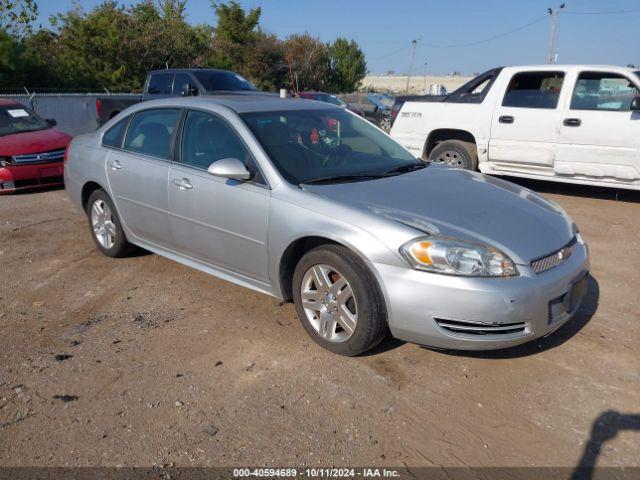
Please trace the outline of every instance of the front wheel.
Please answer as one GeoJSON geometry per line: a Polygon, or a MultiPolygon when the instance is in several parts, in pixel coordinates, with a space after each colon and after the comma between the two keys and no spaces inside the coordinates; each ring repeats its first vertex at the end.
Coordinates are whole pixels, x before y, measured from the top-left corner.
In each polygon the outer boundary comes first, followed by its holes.
{"type": "Polygon", "coordinates": [[[337,245],[324,245],[313,249],[303,256],[296,267],[293,278],[293,297],[298,316],[304,328],[319,345],[335,353],[347,356],[357,355],[376,346],[388,332],[386,308],[377,281],[363,262],[349,250],[337,245]]]}
{"type": "Polygon", "coordinates": [[[90,196],[87,205],[87,215],[92,236],[97,247],[104,255],[112,257],[123,257],[130,253],[134,248],[127,240],[115,208],[110,198],[104,190],[98,189],[93,192],[90,196]]]}
{"type": "Polygon", "coordinates": [[[442,163],[454,168],[473,170],[477,170],[478,161],[477,154],[477,148],[474,143],[455,140],[447,140],[437,144],[430,153],[429,157],[429,161],[437,163],[442,163]]]}

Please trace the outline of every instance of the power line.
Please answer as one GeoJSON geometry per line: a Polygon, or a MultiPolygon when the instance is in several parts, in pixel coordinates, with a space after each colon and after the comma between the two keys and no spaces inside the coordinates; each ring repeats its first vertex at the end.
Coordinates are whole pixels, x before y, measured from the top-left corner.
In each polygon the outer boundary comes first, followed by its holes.
{"type": "Polygon", "coordinates": [[[640,13],[639,8],[634,10],[624,10],[602,11],[581,12],[579,11],[564,11],[563,14],[582,15],[612,15],[619,14],[636,13],[640,13]]]}
{"type": "Polygon", "coordinates": [[[378,60],[387,58],[395,55],[408,49],[412,47],[412,45],[410,44],[399,48],[399,49],[387,54],[377,57],[369,59],[367,60],[378,60]]]}
{"type": "Polygon", "coordinates": [[[428,47],[435,48],[455,48],[471,46],[477,45],[490,42],[504,37],[520,31],[525,29],[533,25],[541,22],[547,19],[546,14],[528,23],[513,29],[494,36],[490,37],[480,40],[472,42],[460,44],[450,44],[446,45],[438,44],[433,44],[425,43],[424,45],[428,47]]]}

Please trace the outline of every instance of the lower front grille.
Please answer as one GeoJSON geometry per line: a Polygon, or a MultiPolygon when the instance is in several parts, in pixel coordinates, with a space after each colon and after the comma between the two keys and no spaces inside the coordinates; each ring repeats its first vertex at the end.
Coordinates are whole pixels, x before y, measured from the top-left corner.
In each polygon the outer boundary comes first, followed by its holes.
{"type": "Polygon", "coordinates": [[[567,314],[567,310],[565,302],[566,293],[549,301],[548,306],[548,324],[550,325],[554,323],[562,317],[567,314]]]}
{"type": "Polygon", "coordinates": [[[494,336],[507,335],[521,333],[528,333],[528,328],[526,323],[522,322],[497,324],[477,322],[468,322],[436,318],[435,320],[439,327],[451,333],[481,336],[493,335],[494,336]]]}
{"type": "Polygon", "coordinates": [[[29,179],[18,180],[14,181],[14,188],[16,189],[33,187],[40,186],[52,185],[63,184],[64,180],[63,176],[57,175],[59,176],[52,176],[29,179]]]}

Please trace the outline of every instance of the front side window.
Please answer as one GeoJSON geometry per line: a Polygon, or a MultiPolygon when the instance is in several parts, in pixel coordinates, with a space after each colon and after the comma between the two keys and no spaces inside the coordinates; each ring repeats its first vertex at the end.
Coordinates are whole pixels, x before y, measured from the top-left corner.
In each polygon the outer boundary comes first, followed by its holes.
{"type": "Polygon", "coordinates": [[[170,95],[172,91],[173,74],[163,73],[161,74],[152,74],[150,78],[147,90],[149,94],[155,94],[170,95]]]}
{"type": "Polygon", "coordinates": [[[244,143],[232,127],[223,119],[217,116],[197,111],[189,111],[184,124],[181,148],[181,163],[205,170],[213,163],[221,159],[234,158],[243,162],[248,170],[256,175],[255,182],[263,183],[262,178],[257,170],[254,160],[244,143]]]}
{"type": "Polygon", "coordinates": [[[119,121],[104,134],[102,140],[102,145],[105,146],[119,148],[122,144],[122,139],[127,125],[131,117],[129,116],[119,121]]]}
{"type": "Polygon", "coordinates": [[[51,128],[51,125],[37,115],[30,109],[20,104],[5,106],[0,106],[0,136],[9,135],[19,133],[35,131],[51,128]]]}
{"type": "Polygon", "coordinates": [[[525,72],[515,74],[512,78],[505,94],[502,105],[506,107],[534,108],[543,109],[556,109],[564,78],[564,72],[525,72]]]}
{"type": "Polygon", "coordinates": [[[629,111],[631,103],[634,97],[638,95],[638,90],[630,80],[622,75],[603,72],[582,72],[579,76],[572,96],[571,105],[571,110],[594,110],[617,111],[629,111]]]}
{"type": "Polygon", "coordinates": [[[124,144],[124,148],[133,152],[152,156],[169,160],[172,156],[171,151],[171,143],[172,135],[178,119],[179,113],[179,109],[153,109],[136,113],[128,128],[124,144]]]}
{"type": "Polygon", "coordinates": [[[241,116],[284,178],[294,185],[334,177],[380,175],[392,172],[405,167],[422,166],[408,151],[368,122],[339,108],[246,113],[241,116]]]}

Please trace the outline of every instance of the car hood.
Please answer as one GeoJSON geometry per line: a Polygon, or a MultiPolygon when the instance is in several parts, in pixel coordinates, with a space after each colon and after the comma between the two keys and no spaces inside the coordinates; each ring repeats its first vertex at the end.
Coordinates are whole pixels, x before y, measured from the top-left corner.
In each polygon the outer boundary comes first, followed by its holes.
{"type": "Polygon", "coordinates": [[[560,207],[531,191],[500,179],[472,172],[432,165],[427,168],[411,173],[369,181],[319,185],[306,185],[305,189],[326,198],[380,215],[429,234],[437,234],[478,241],[495,246],[511,256],[515,262],[527,264],[533,259],[558,250],[568,243],[574,234],[572,221],[560,207]]]}
{"type": "Polygon", "coordinates": [[[35,153],[58,149],[65,148],[71,140],[70,136],[54,128],[48,128],[48,129],[29,132],[16,133],[8,135],[0,136],[0,156],[6,156],[35,153]]]}

